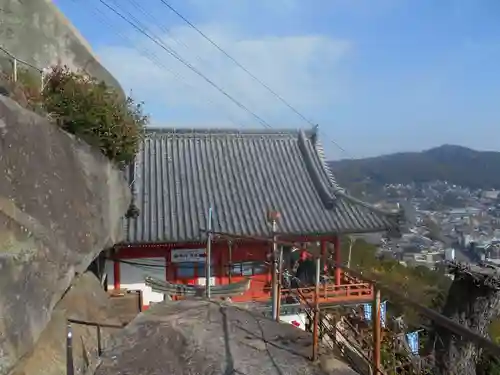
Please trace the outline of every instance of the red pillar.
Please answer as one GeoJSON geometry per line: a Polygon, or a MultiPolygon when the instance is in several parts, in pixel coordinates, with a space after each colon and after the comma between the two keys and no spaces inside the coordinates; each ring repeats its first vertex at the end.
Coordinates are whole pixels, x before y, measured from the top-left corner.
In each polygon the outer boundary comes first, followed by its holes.
{"type": "Polygon", "coordinates": [[[167,255],[165,255],[165,281],[168,281],[169,277],[170,267],[169,256],[167,255]]]}
{"type": "Polygon", "coordinates": [[[114,290],[117,291],[120,289],[120,264],[119,260],[114,260],[113,263],[113,268],[114,286],[114,290]]]}
{"type": "MultiPolygon", "coordinates": [[[[335,257],[334,257],[336,265],[337,264],[341,264],[341,248],[340,237],[335,235],[334,240],[334,253],[335,257]]],[[[340,285],[341,283],[341,268],[339,267],[335,267],[335,285],[340,285]]]]}

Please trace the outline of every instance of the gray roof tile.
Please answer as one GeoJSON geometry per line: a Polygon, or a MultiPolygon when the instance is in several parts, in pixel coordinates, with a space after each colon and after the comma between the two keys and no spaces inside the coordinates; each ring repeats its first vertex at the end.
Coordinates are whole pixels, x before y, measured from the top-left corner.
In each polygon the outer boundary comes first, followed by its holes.
{"type": "Polygon", "coordinates": [[[269,234],[269,228],[266,222],[266,212],[272,208],[282,213],[278,224],[279,232],[300,235],[345,233],[382,231],[397,227],[397,219],[349,196],[339,188],[323,159],[323,152],[314,132],[294,131],[241,130],[159,129],[150,131],[130,171],[129,177],[139,214],[137,218],[126,219],[127,243],[156,243],[200,241],[206,237],[199,230],[207,228],[207,219],[209,207],[213,208],[213,231],[246,235],[265,236],[269,234]]]}

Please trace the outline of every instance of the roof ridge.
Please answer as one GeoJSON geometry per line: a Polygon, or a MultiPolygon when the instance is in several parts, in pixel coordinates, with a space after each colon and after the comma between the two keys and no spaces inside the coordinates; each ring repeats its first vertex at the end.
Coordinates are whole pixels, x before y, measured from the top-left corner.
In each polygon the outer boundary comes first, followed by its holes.
{"type": "Polygon", "coordinates": [[[322,165],[323,169],[327,176],[330,184],[332,194],[334,198],[342,198],[354,204],[361,206],[378,214],[382,215],[395,216],[396,218],[403,217],[404,219],[404,210],[400,209],[396,210],[387,210],[377,207],[370,203],[366,202],[351,195],[340,185],[338,183],[333,173],[327,163],[324,153],[324,148],[319,138],[314,145],[314,149],[320,160],[320,164],[322,165]]]}
{"type": "Polygon", "coordinates": [[[313,129],[289,128],[276,129],[278,128],[267,129],[251,128],[253,129],[233,128],[180,128],[170,127],[166,128],[154,127],[150,127],[146,128],[146,134],[155,136],[170,135],[244,135],[242,136],[249,135],[272,135],[293,136],[298,137],[302,130],[308,137],[312,137],[315,134],[313,129]]]}
{"type": "Polygon", "coordinates": [[[334,194],[339,190],[344,190],[338,183],[335,177],[335,176],[328,165],[326,161],[325,150],[324,146],[320,139],[318,138],[315,143],[314,146],[315,150],[318,155],[323,168],[329,180],[334,194]]]}
{"type": "Polygon", "coordinates": [[[304,132],[300,132],[298,143],[299,150],[302,154],[306,169],[313,183],[313,185],[319,195],[324,206],[328,209],[332,209],[335,200],[335,196],[328,176],[322,175],[325,171],[322,164],[321,156],[312,141],[308,139],[304,132]]]}

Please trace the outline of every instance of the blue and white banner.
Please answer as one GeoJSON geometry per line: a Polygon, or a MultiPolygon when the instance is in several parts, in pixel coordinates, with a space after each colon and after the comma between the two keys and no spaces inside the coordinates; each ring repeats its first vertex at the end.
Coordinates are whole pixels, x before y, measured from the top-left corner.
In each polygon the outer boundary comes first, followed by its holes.
{"type": "MultiPolygon", "coordinates": [[[[387,301],[383,301],[381,304],[380,309],[381,327],[385,327],[387,310],[387,301]]],[[[372,320],[372,304],[368,303],[364,304],[364,312],[365,320],[370,321],[372,320]]]]}
{"type": "Polygon", "coordinates": [[[383,301],[381,304],[380,308],[381,322],[381,326],[384,327],[385,327],[386,320],[387,302],[388,301],[383,301]]]}
{"type": "Polygon", "coordinates": [[[406,336],[409,347],[412,354],[417,355],[419,354],[419,331],[414,331],[416,332],[407,333],[406,336]]]}
{"type": "Polygon", "coordinates": [[[365,305],[364,303],[364,312],[365,320],[370,321],[371,321],[372,317],[372,305],[370,303],[366,303],[365,305]]]}

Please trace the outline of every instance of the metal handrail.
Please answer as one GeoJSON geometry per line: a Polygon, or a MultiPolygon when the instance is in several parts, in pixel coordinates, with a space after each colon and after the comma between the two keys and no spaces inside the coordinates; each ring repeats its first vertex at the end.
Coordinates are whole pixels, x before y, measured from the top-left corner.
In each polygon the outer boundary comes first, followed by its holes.
{"type": "Polygon", "coordinates": [[[13,76],[12,78],[14,82],[18,82],[18,62],[28,67],[37,71],[40,75],[40,91],[42,91],[45,85],[45,70],[35,66],[27,61],[20,59],[13,54],[2,46],[0,46],[0,50],[10,58],[12,59],[12,70],[13,76]]]}
{"type": "Polygon", "coordinates": [[[72,318],[68,318],[66,326],[67,326],[66,333],[66,369],[67,375],[74,375],[75,373],[73,353],[73,337],[72,324],[76,324],[96,327],[97,331],[97,338],[98,354],[99,358],[103,353],[102,342],[101,328],[123,328],[126,324],[119,325],[115,324],[95,322],[86,321],[72,318]]]}
{"type": "Polygon", "coordinates": [[[5,47],[0,46],[0,51],[4,52],[5,54],[14,59],[18,62],[22,63],[22,64],[27,66],[38,71],[38,72],[43,73],[43,69],[41,69],[23,60],[18,58],[10,52],[4,48],[5,47]]]}

